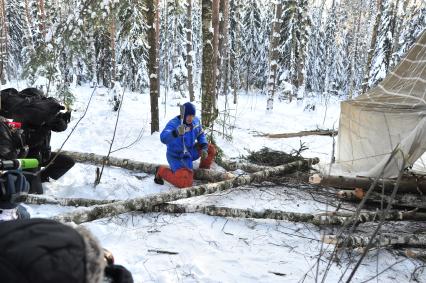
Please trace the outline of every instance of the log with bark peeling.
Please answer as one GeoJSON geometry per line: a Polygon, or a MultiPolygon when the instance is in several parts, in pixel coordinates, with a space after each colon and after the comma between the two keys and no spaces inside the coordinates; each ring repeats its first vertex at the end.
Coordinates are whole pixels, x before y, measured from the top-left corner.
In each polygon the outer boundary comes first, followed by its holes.
{"type": "Polygon", "coordinates": [[[307,136],[314,135],[327,136],[334,137],[332,136],[337,136],[338,132],[339,131],[329,130],[325,130],[319,129],[317,130],[303,131],[295,133],[291,133],[273,134],[263,134],[253,135],[256,137],[278,138],[289,138],[307,136]]]}
{"type": "MultiPolygon", "coordinates": [[[[397,245],[398,246],[411,246],[426,247],[426,233],[412,234],[402,234],[386,233],[382,233],[375,237],[372,242],[372,247],[381,247],[397,245]]],[[[356,247],[366,247],[370,240],[370,236],[356,235],[345,237],[341,237],[339,238],[335,235],[324,235],[322,239],[325,243],[332,244],[339,246],[356,247]]]]}
{"type": "Polygon", "coordinates": [[[168,192],[164,192],[159,194],[111,203],[112,204],[98,205],[94,206],[84,211],[79,211],[56,216],[52,218],[62,222],[69,222],[82,223],[95,220],[100,218],[109,217],[128,212],[140,210],[147,211],[151,211],[153,206],[169,202],[180,199],[192,197],[226,190],[235,187],[247,185],[253,182],[262,182],[270,177],[291,172],[308,165],[319,163],[319,158],[312,158],[278,166],[262,171],[242,176],[232,178],[224,181],[196,186],[191,187],[184,189],[175,189],[168,192]]]}
{"type": "MultiPolygon", "coordinates": [[[[113,157],[109,157],[106,165],[119,167],[125,169],[144,172],[150,174],[155,174],[156,167],[162,164],[149,163],[132,160],[113,157]]],[[[220,172],[212,170],[204,169],[194,169],[194,178],[198,180],[204,180],[210,182],[216,182],[229,179],[233,177],[232,173],[224,172],[220,172]]],[[[92,153],[88,153],[68,151],[61,151],[61,153],[67,155],[71,157],[77,162],[88,163],[100,165],[106,160],[106,156],[99,155],[92,153]]]]}
{"type": "MultiPolygon", "coordinates": [[[[315,174],[310,177],[309,182],[312,184],[325,186],[334,187],[345,189],[354,188],[360,188],[366,190],[368,190],[373,183],[375,178],[361,177],[331,176],[322,176],[315,174]]],[[[426,194],[426,177],[424,176],[416,177],[412,176],[408,177],[408,176],[402,179],[399,184],[398,189],[398,193],[415,193],[426,194]]],[[[373,189],[380,193],[384,187],[386,193],[391,193],[397,180],[391,179],[381,179],[377,181],[377,186],[373,189]]]]}

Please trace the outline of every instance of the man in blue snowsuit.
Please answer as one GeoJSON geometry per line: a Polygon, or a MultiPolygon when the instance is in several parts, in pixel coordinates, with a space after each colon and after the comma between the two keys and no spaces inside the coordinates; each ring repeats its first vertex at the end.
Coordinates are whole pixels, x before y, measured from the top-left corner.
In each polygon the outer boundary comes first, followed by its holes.
{"type": "Polygon", "coordinates": [[[179,188],[183,188],[192,186],[193,180],[193,161],[201,158],[200,164],[199,168],[209,169],[216,154],[216,149],[213,145],[208,143],[201,126],[200,121],[195,115],[196,111],[195,106],[189,102],[182,105],[184,116],[179,115],[172,119],[168,123],[161,133],[160,138],[162,143],[167,144],[167,158],[170,168],[163,166],[158,166],[154,181],[158,184],[164,184],[163,179],[179,188]]]}

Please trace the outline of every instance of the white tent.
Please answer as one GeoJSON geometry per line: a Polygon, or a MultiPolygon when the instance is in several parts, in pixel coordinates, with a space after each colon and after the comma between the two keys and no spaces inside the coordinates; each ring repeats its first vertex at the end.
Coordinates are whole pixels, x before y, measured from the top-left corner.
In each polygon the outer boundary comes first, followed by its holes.
{"type": "Polygon", "coordinates": [[[379,175],[393,150],[398,149],[396,154],[389,165],[384,170],[383,177],[396,177],[402,166],[404,159],[408,167],[418,161],[420,170],[426,172],[426,167],[420,159],[426,151],[426,31],[423,32],[418,39],[398,65],[387,76],[380,84],[359,97],[341,103],[341,112],[338,139],[337,163],[348,171],[359,175],[375,177],[379,175]]]}

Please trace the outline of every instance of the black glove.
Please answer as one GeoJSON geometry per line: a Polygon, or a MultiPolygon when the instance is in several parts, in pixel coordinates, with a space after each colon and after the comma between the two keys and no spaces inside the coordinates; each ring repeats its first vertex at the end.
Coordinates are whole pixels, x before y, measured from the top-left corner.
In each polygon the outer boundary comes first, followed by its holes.
{"type": "Polygon", "coordinates": [[[132,276],[132,274],[124,267],[120,265],[110,264],[112,265],[107,265],[105,268],[105,276],[110,279],[111,279],[113,283],[132,283],[134,282],[132,276]]]}
{"type": "Polygon", "coordinates": [[[63,113],[62,118],[63,116],[64,121],[67,122],[67,125],[70,121],[71,115],[71,111],[68,110],[67,112],[63,113]]]}

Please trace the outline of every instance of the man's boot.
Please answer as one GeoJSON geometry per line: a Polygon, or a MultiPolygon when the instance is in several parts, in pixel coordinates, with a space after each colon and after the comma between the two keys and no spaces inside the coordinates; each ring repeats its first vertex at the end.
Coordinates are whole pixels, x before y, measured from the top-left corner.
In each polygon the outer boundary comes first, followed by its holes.
{"type": "Polygon", "coordinates": [[[160,177],[158,175],[158,171],[159,173],[160,166],[157,166],[156,169],[154,181],[155,183],[160,185],[164,185],[164,180],[160,177]]]}

